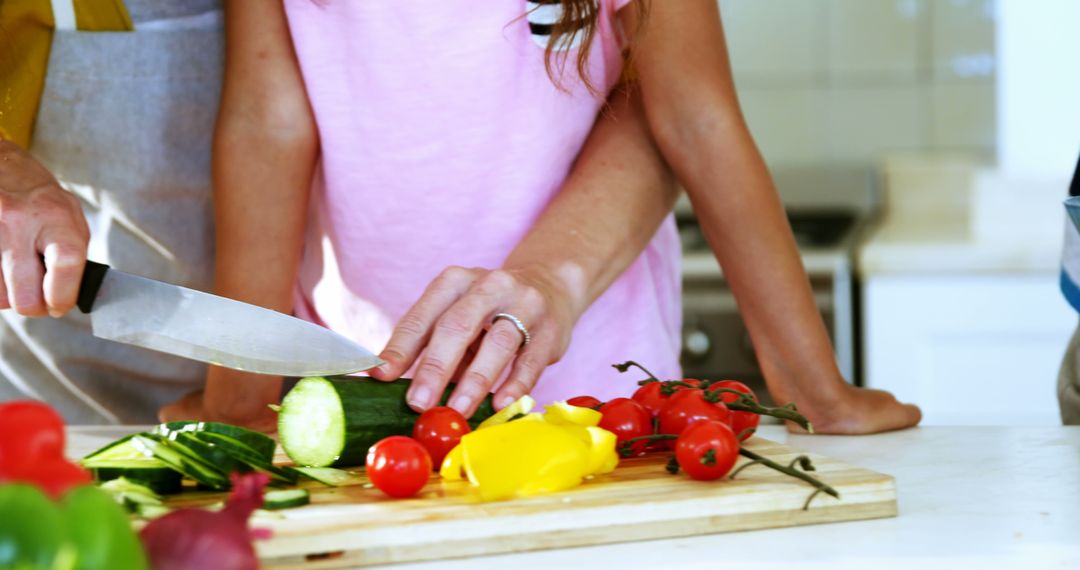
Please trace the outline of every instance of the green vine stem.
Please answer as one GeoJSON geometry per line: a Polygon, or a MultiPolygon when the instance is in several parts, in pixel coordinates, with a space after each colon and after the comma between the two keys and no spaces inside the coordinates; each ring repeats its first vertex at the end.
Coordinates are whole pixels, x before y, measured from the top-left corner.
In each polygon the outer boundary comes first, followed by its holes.
{"type": "Polygon", "coordinates": [[[633,453],[632,445],[639,441],[647,441],[651,443],[653,442],[667,440],[676,440],[679,436],[667,434],[653,434],[631,438],[618,444],[619,453],[620,457],[630,457],[633,453]]]}
{"type": "MultiPolygon", "coordinates": [[[[727,477],[733,480],[742,471],[751,465],[760,464],[785,474],[802,480],[814,486],[815,490],[804,503],[803,510],[808,510],[811,501],[819,494],[823,492],[839,499],[840,495],[835,489],[816,478],[803,472],[816,470],[808,456],[801,455],[792,460],[789,465],[785,466],[740,446],[738,453],[751,460],[741,465],[727,477]],[[804,470],[796,469],[796,464],[804,470]]],[[[619,453],[621,457],[628,457],[633,453],[632,446],[635,442],[644,441],[652,442],[678,439],[678,436],[666,434],[645,435],[629,439],[619,444],[619,453]]],[[[676,474],[679,470],[679,465],[673,455],[669,460],[665,468],[669,473],[676,474]]],[[[708,458],[703,458],[703,464],[709,464],[704,461],[708,458]]],[[[716,460],[713,454],[712,460],[716,460]]]]}
{"type": "MultiPolygon", "coordinates": [[[[815,491],[808,498],[804,505],[802,510],[808,510],[810,503],[818,494],[822,492],[839,499],[840,495],[835,489],[816,478],[790,466],[784,466],[744,448],[740,448],[739,453],[753,461],[742,466],[728,477],[732,478],[744,468],[752,464],[761,464],[790,476],[803,480],[815,487],[815,491]]],[[[799,462],[802,467],[810,462],[809,458],[800,456],[806,460],[801,462],[799,457],[792,464],[799,462]]]]}
{"type": "Polygon", "coordinates": [[[613,364],[612,366],[621,373],[624,373],[628,371],[630,367],[637,367],[648,375],[648,379],[640,381],[638,385],[642,385],[660,381],[656,376],[643,366],[636,362],[631,360],[620,364],[613,364]]]}
{"type": "Polygon", "coordinates": [[[732,403],[724,402],[725,406],[732,411],[740,411],[756,413],[794,422],[810,433],[814,433],[812,424],[802,415],[798,412],[794,404],[790,403],[784,406],[771,408],[763,406],[746,393],[736,390],[725,388],[713,388],[706,391],[706,400],[714,402],[720,401],[720,393],[732,393],[738,395],[738,399],[732,403]]]}

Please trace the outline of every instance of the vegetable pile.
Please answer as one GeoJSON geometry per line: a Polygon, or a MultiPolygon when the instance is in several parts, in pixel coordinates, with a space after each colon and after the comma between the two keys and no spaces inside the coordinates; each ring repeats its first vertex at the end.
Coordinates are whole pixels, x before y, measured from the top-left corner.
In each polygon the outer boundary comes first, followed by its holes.
{"type": "Polygon", "coordinates": [[[322,378],[303,378],[278,407],[280,443],[294,466],[274,465],[276,442],[265,434],[222,423],[191,421],[169,422],[113,442],[72,464],[64,456],[64,425],[58,413],[37,402],[0,403],[0,408],[0,535],[0,567],[55,568],[258,568],[252,541],[269,533],[247,528],[250,516],[281,516],[266,512],[309,504],[310,492],[296,485],[303,478],[331,486],[360,483],[358,475],[331,466],[365,465],[372,485],[391,498],[408,498],[421,493],[435,472],[445,481],[467,481],[481,500],[501,500],[569,489],[596,475],[612,472],[623,458],[669,451],[668,471],[704,481],[736,476],[745,467],[759,463],[807,482],[815,488],[805,505],[822,492],[838,497],[835,490],[807,473],[815,468],[805,455],[782,466],[739,445],[753,435],[763,414],[791,421],[813,431],[794,406],[763,407],[748,386],[733,380],[660,380],[633,361],[614,366],[624,373],[635,366],[648,376],[631,397],[604,401],[583,395],[534,411],[535,403],[528,395],[495,413],[489,397],[470,420],[449,407],[437,407],[417,415],[404,402],[410,380],[389,381],[322,378]],[[172,509],[165,498],[188,490],[230,491],[227,501],[204,508],[172,509]],[[132,530],[131,517],[149,520],[139,536],[132,530]],[[750,459],[733,472],[740,454],[750,459]]]}
{"type": "Polygon", "coordinates": [[[614,366],[624,373],[634,366],[648,374],[632,397],[602,402],[593,396],[580,396],[547,406],[543,413],[532,412],[535,403],[528,395],[498,412],[492,412],[489,398],[469,421],[450,407],[435,407],[418,417],[405,404],[408,379],[387,383],[359,379],[303,378],[281,403],[278,428],[284,452],[297,464],[309,469],[365,464],[372,484],[392,498],[414,497],[427,485],[433,467],[445,481],[468,480],[482,500],[497,500],[568,489],[581,483],[587,477],[612,471],[620,458],[667,450],[674,452],[667,470],[704,481],[730,476],[740,454],[752,460],[743,465],[762,464],[812,484],[816,490],[807,503],[820,491],[838,497],[835,490],[806,473],[814,465],[803,455],[785,467],[739,446],[757,429],[762,414],[792,421],[812,432],[812,427],[792,404],[776,408],[760,406],[752,390],[739,381],[686,379],[663,382],[633,361],[614,366]]]}

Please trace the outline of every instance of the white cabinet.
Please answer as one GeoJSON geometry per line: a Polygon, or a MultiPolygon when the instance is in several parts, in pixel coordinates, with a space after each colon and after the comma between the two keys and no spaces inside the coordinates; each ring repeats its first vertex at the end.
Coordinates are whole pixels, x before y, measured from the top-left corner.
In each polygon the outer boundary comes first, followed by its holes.
{"type": "Polygon", "coordinates": [[[864,379],[867,386],[891,391],[901,400],[919,404],[924,414],[923,425],[1023,425],[1060,423],[1056,395],[1057,372],[1065,346],[1077,323],[1077,313],[1065,302],[1058,288],[1058,273],[1049,272],[1024,273],[902,274],[873,274],[863,277],[863,331],[864,379]]]}

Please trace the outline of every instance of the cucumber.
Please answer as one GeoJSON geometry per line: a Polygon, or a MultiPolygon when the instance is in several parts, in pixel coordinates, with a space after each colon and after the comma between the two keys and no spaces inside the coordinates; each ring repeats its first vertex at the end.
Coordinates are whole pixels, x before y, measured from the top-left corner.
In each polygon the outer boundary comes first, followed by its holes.
{"type": "Polygon", "coordinates": [[[304,489],[290,489],[286,490],[267,491],[264,496],[264,503],[262,508],[268,510],[275,510],[298,507],[309,504],[310,500],[310,495],[308,491],[304,489]]]}
{"type": "Polygon", "coordinates": [[[186,477],[215,490],[227,490],[230,486],[228,478],[215,467],[201,459],[193,452],[185,448],[182,444],[164,438],[159,435],[146,433],[135,435],[132,439],[132,444],[146,453],[150,454],[186,477]]]}
{"type": "Polygon", "coordinates": [[[186,450],[207,463],[227,478],[231,473],[246,473],[254,470],[248,464],[235,458],[214,444],[204,442],[193,433],[183,432],[174,432],[172,437],[166,439],[166,444],[174,447],[178,447],[182,450],[186,450]]]}
{"type": "Polygon", "coordinates": [[[359,482],[358,477],[343,470],[326,467],[297,467],[292,469],[305,477],[316,481],[328,486],[334,487],[347,485],[353,482],[359,482]]]}
{"type": "Polygon", "coordinates": [[[100,485],[101,489],[109,494],[119,504],[125,508],[127,512],[139,515],[142,510],[148,506],[155,507],[164,507],[160,496],[152,489],[139,483],[123,477],[119,477],[100,485]]]}
{"type": "Polygon", "coordinates": [[[210,433],[226,436],[239,441],[251,448],[261,457],[268,461],[272,461],[276,446],[275,441],[268,435],[241,427],[217,422],[185,421],[176,421],[159,424],[153,432],[167,437],[173,432],[210,433]]]}
{"type": "Polygon", "coordinates": [[[150,458],[142,459],[120,459],[107,462],[103,461],[96,462],[89,468],[96,482],[101,483],[122,479],[141,484],[158,494],[175,494],[180,492],[182,487],[182,475],[158,459],[150,458]]]}
{"type": "Polygon", "coordinates": [[[257,452],[240,441],[219,433],[205,432],[197,432],[186,434],[194,437],[205,444],[212,446],[221,452],[226,454],[234,460],[243,463],[252,469],[266,473],[276,482],[280,483],[293,484],[298,480],[298,474],[294,470],[275,466],[257,452]]]}
{"type": "MultiPolygon", "coordinates": [[[[280,407],[278,430],[283,449],[297,465],[307,467],[344,466],[363,465],[368,448],[379,440],[392,435],[409,435],[419,415],[408,407],[405,397],[411,380],[401,379],[391,382],[382,382],[370,379],[310,377],[302,379],[285,397],[280,407]]],[[[481,404],[469,422],[472,427],[493,414],[490,394],[481,404]]],[[[449,385],[443,396],[444,404],[454,387],[449,385]]]]}
{"type": "Polygon", "coordinates": [[[108,444],[86,456],[79,462],[85,467],[90,468],[99,463],[107,465],[118,460],[131,460],[144,459],[147,457],[143,451],[135,447],[132,443],[133,435],[129,435],[108,444]]]}

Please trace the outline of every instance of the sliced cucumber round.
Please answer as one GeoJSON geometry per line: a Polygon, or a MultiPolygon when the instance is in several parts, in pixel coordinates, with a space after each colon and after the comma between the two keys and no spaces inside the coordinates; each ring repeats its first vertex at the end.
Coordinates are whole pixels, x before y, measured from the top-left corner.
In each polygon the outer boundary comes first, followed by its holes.
{"type": "Polygon", "coordinates": [[[268,435],[241,427],[217,422],[185,421],[175,421],[161,424],[155,427],[154,433],[171,438],[171,432],[210,433],[222,435],[239,441],[252,449],[261,457],[268,461],[272,461],[276,446],[276,442],[268,435]]]}
{"type": "Polygon", "coordinates": [[[263,509],[270,510],[275,510],[291,508],[302,506],[310,503],[310,493],[304,489],[290,489],[286,490],[277,490],[265,492],[263,509]]]}

